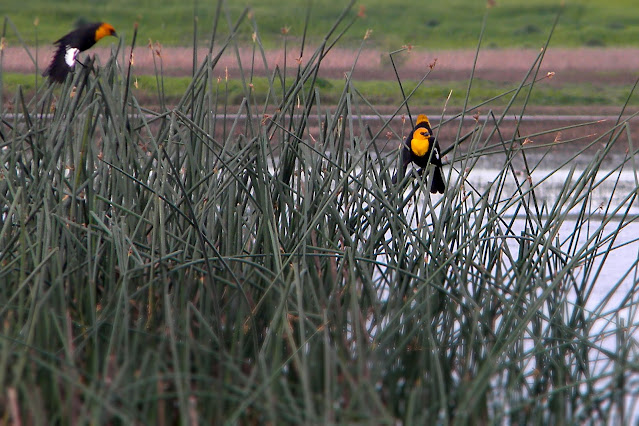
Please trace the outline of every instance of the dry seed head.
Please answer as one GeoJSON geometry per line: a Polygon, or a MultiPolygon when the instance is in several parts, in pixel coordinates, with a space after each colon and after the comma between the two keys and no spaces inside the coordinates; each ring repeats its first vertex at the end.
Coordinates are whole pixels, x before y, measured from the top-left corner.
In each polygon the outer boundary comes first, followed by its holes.
{"type": "Polygon", "coordinates": [[[360,18],[362,18],[366,17],[365,12],[366,9],[364,5],[360,5],[359,8],[357,16],[360,18]]]}
{"type": "Polygon", "coordinates": [[[548,79],[549,77],[549,79],[554,77],[555,76],[555,72],[553,71],[549,71],[546,76],[548,79]]]}
{"type": "Polygon", "coordinates": [[[364,40],[367,40],[370,36],[372,33],[372,29],[367,29],[364,36],[364,40]]]}
{"type": "Polygon", "coordinates": [[[561,136],[561,132],[559,131],[555,137],[555,138],[553,142],[554,143],[560,142],[562,140],[561,136]]]}
{"type": "Polygon", "coordinates": [[[430,65],[429,63],[429,68],[432,70],[436,65],[438,58],[435,58],[433,62],[430,65]]]}
{"type": "Polygon", "coordinates": [[[39,24],[39,17],[36,17],[34,20],[33,24],[36,28],[39,24]]]}
{"type": "Polygon", "coordinates": [[[288,26],[285,26],[281,28],[280,31],[282,35],[287,35],[289,33],[290,29],[288,26]]]}

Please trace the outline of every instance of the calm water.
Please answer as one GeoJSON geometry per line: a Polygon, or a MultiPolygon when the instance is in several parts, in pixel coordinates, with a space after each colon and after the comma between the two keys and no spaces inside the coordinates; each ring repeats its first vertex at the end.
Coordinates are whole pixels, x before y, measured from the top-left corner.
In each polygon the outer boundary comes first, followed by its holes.
{"type": "MultiPolygon", "coordinates": [[[[594,322],[589,334],[592,345],[589,355],[592,373],[611,375],[614,367],[605,352],[615,353],[619,352],[618,331],[622,325],[626,332],[626,343],[631,339],[639,340],[639,233],[639,200],[634,202],[628,197],[637,192],[637,178],[634,172],[600,172],[595,175],[596,186],[582,189],[578,185],[572,186],[570,192],[565,191],[567,180],[576,183],[582,172],[576,172],[571,176],[567,167],[544,180],[549,174],[542,170],[534,171],[531,178],[533,185],[542,182],[535,190],[538,206],[545,206],[547,212],[555,206],[566,206],[570,203],[557,203],[558,198],[575,199],[581,196],[587,198],[586,209],[594,214],[587,224],[582,224],[576,247],[594,247],[595,243],[587,241],[600,230],[604,231],[599,233],[605,242],[597,251],[598,255],[594,261],[593,270],[601,269],[599,274],[590,273],[588,278],[590,295],[586,302],[587,316],[594,322]],[[606,214],[612,220],[604,226],[606,214]]],[[[500,172],[489,168],[474,168],[466,179],[478,193],[492,195],[491,184],[500,172]]],[[[569,213],[568,217],[559,227],[558,238],[562,249],[567,251],[569,239],[577,227],[578,212],[584,202],[579,202],[569,213]]],[[[639,399],[637,386],[639,376],[629,373],[626,377],[629,383],[634,383],[634,391],[631,384],[628,390],[635,394],[626,397],[626,416],[634,423],[639,421],[639,399]]],[[[520,187],[525,191],[531,187],[524,175],[518,175],[516,180],[511,175],[507,178],[500,199],[500,207],[517,198],[517,180],[525,183],[520,187]]],[[[515,218],[512,235],[519,235],[525,228],[526,221],[522,218],[515,218]]],[[[512,253],[519,253],[519,243],[515,237],[507,240],[512,253]]],[[[503,216],[513,217],[518,212],[512,207],[501,212],[503,216]]],[[[604,379],[594,385],[598,387],[608,386],[610,380],[604,379]]],[[[568,294],[568,303],[577,300],[574,291],[568,294]]],[[[574,272],[582,279],[584,272],[581,265],[574,272]]],[[[635,354],[639,351],[639,345],[634,342],[635,354]]],[[[527,368],[534,369],[534,359],[527,368]]],[[[418,204],[417,208],[421,210],[423,206],[418,204]]],[[[541,221],[548,221],[547,216],[541,221]]]]}
{"type": "MultiPolygon", "coordinates": [[[[637,265],[639,257],[639,200],[631,203],[629,196],[638,192],[638,178],[633,171],[612,172],[603,170],[596,173],[593,188],[580,189],[577,181],[584,171],[576,170],[571,177],[568,166],[550,175],[548,171],[538,170],[533,172],[531,178],[533,185],[539,185],[534,189],[538,205],[545,206],[547,210],[552,210],[560,197],[576,199],[581,196],[587,196],[587,210],[596,214],[589,220],[588,225],[582,225],[578,245],[583,246],[602,224],[606,213],[613,219],[603,229],[603,236],[614,236],[614,241],[609,250],[609,255],[604,259],[604,249],[599,250],[600,254],[595,263],[595,267],[602,266],[601,272],[592,283],[593,294],[588,303],[588,308],[602,312],[617,311],[621,302],[639,286],[639,269],[637,265]],[[572,193],[565,193],[564,189],[568,180],[572,181],[572,193]]],[[[467,179],[480,194],[489,191],[492,182],[497,178],[499,171],[486,168],[474,168],[467,179]]],[[[576,219],[583,202],[579,201],[569,213],[568,219],[561,224],[559,231],[559,240],[563,243],[571,236],[577,225],[576,219]]],[[[505,181],[504,190],[499,200],[509,201],[510,194],[516,194],[518,184],[514,177],[508,175],[505,181]]],[[[634,310],[625,309],[616,314],[625,313],[625,324],[639,325],[639,317],[634,310]]],[[[519,183],[524,191],[531,187],[524,175],[516,175],[519,183]]],[[[524,229],[525,221],[517,219],[514,225],[515,236],[524,229]]],[[[517,214],[514,207],[502,212],[506,215],[517,214]]],[[[509,244],[516,254],[517,242],[511,239],[509,244]]],[[[639,297],[634,296],[630,299],[636,301],[639,307],[639,297]]],[[[639,334],[635,332],[635,337],[639,339],[639,334]]]]}

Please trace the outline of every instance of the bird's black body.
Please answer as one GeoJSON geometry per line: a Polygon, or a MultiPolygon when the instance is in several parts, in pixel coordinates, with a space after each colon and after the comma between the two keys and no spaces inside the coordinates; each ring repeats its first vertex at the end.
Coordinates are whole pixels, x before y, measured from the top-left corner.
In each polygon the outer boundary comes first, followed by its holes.
{"type": "Polygon", "coordinates": [[[43,74],[43,76],[48,76],[51,81],[59,82],[63,82],[68,74],[74,67],[75,57],[78,53],[86,50],[90,48],[101,38],[107,35],[116,35],[115,31],[111,25],[100,22],[85,25],[65,35],[55,42],[57,49],[50,64],[43,74]]]}
{"type": "Polygon", "coordinates": [[[401,170],[403,175],[406,168],[411,162],[420,168],[420,174],[425,171],[429,163],[433,165],[434,169],[430,192],[433,193],[444,193],[445,189],[445,184],[442,173],[442,163],[440,155],[440,149],[437,141],[434,136],[428,120],[425,115],[420,115],[414,128],[408,135],[402,148],[402,163],[401,170]],[[417,155],[414,151],[412,144],[416,133],[420,131],[427,131],[426,136],[429,142],[427,151],[422,155],[417,155]]]}

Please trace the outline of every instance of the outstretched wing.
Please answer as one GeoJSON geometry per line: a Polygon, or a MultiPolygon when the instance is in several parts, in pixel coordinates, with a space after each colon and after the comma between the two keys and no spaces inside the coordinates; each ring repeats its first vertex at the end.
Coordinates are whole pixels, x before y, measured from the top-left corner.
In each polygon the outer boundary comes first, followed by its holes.
{"type": "Polygon", "coordinates": [[[80,50],[61,43],[58,47],[49,66],[42,75],[47,76],[52,80],[60,83],[64,82],[67,75],[74,67],[76,58],[80,50]]]}

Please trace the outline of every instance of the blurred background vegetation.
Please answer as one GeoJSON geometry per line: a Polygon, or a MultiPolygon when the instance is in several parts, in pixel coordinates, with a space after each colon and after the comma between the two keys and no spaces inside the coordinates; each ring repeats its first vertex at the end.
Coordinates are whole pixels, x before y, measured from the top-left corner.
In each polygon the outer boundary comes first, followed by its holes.
{"type": "MultiPolygon", "coordinates": [[[[481,48],[540,48],[547,38],[557,15],[561,14],[549,47],[626,47],[639,45],[639,26],[632,24],[639,20],[639,10],[631,0],[615,0],[604,3],[592,0],[569,1],[535,0],[524,3],[516,0],[490,1],[461,0],[434,2],[417,7],[398,0],[371,0],[359,2],[344,17],[354,22],[340,40],[340,47],[357,47],[368,29],[373,30],[365,48],[378,49],[384,61],[388,62],[388,53],[407,45],[420,49],[475,49],[486,17],[481,48]]],[[[139,22],[138,47],[150,41],[166,46],[193,47],[194,33],[200,47],[207,46],[213,31],[217,2],[162,0],[114,0],[79,2],[27,0],[3,5],[2,12],[6,18],[4,32],[6,46],[48,46],[71,29],[84,22],[100,20],[112,23],[117,29],[125,46],[130,44],[134,24],[139,22]]],[[[335,0],[322,1],[292,0],[282,5],[274,0],[257,0],[250,2],[228,2],[222,6],[217,32],[227,34],[246,8],[250,7],[247,18],[241,21],[233,40],[248,46],[255,31],[266,50],[284,46],[284,31],[290,47],[304,38],[312,45],[317,46],[344,8],[343,2],[335,0]]],[[[613,108],[625,100],[627,87],[632,78],[626,70],[597,72],[594,68],[586,81],[575,81],[569,73],[553,80],[553,84],[542,86],[532,95],[530,106],[587,108],[574,113],[587,113],[590,106],[613,108]]],[[[464,101],[467,76],[448,77],[440,72],[433,75],[427,86],[415,93],[414,102],[439,109],[452,89],[449,106],[460,107],[464,101]]],[[[371,101],[381,105],[402,102],[395,81],[388,81],[388,76],[375,75],[360,82],[358,88],[366,93],[371,101]]],[[[485,79],[476,75],[471,96],[477,99],[489,98],[512,88],[512,82],[485,79]]],[[[27,94],[33,93],[37,84],[34,73],[23,74],[4,71],[2,78],[4,89],[11,93],[20,85],[27,94]]],[[[177,101],[189,85],[190,78],[164,76],[164,93],[170,102],[177,101]]],[[[332,102],[341,96],[342,85],[340,79],[330,79],[320,74],[325,101],[332,102]]],[[[141,99],[152,97],[155,77],[139,75],[136,90],[141,99]]],[[[239,79],[229,82],[230,103],[240,102],[243,96],[239,79]]],[[[260,76],[253,83],[264,88],[268,81],[260,76]]],[[[191,68],[186,67],[183,77],[191,76],[191,68]]],[[[603,60],[593,55],[593,64],[603,60]]],[[[397,55],[399,63],[408,55],[397,55]]],[[[631,98],[630,104],[639,103],[631,98]]]]}
{"type": "MultiPolygon", "coordinates": [[[[208,41],[218,2],[167,0],[103,0],[99,1],[27,0],[3,3],[2,12],[16,24],[29,44],[36,43],[36,31],[28,31],[38,18],[38,40],[44,42],[53,42],[79,22],[100,20],[112,23],[121,34],[131,36],[134,22],[139,22],[139,40],[151,39],[166,45],[192,45],[194,12],[198,17],[199,35],[201,41],[208,41]]],[[[639,11],[634,0],[615,0],[604,2],[593,0],[534,0],[523,2],[519,0],[497,0],[490,15],[485,36],[485,46],[497,48],[510,47],[537,47],[544,42],[554,19],[565,2],[562,18],[552,42],[552,46],[639,46],[639,11]]],[[[350,11],[350,15],[361,15],[342,41],[342,46],[358,44],[367,29],[373,29],[372,44],[384,49],[394,49],[405,44],[431,49],[474,48],[487,4],[483,1],[471,0],[456,0],[419,5],[401,0],[363,0],[350,11]]],[[[224,8],[224,12],[236,17],[249,5],[266,47],[275,47],[281,44],[281,28],[288,27],[290,37],[302,37],[308,4],[311,4],[311,24],[308,28],[309,41],[318,42],[334,23],[334,19],[344,7],[345,2],[338,0],[315,1],[291,0],[284,2],[273,0],[257,0],[249,2],[229,2],[224,8]]],[[[239,40],[250,41],[253,30],[248,19],[242,27],[239,40]]],[[[220,30],[227,30],[222,19],[220,30]]]]}

